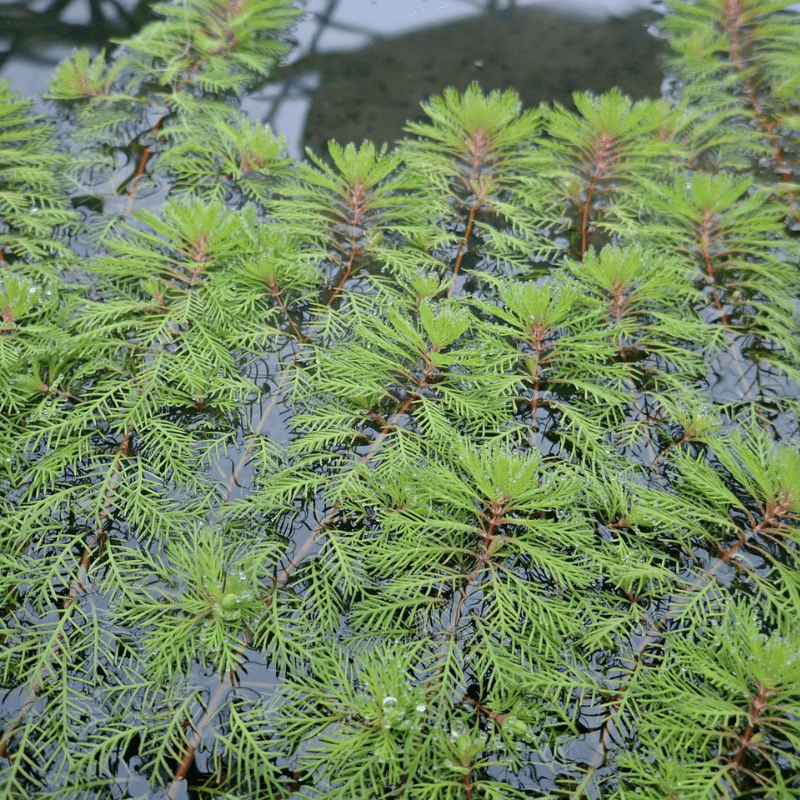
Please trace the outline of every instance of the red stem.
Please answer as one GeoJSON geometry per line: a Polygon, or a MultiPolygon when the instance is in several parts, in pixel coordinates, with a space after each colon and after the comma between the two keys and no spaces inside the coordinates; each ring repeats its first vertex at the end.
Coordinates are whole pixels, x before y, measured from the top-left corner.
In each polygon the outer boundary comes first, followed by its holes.
{"type": "Polygon", "coordinates": [[[752,739],[758,728],[761,719],[761,715],[767,705],[767,701],[772,692],[765,686],[759,684],[759,694],[755,699],[751,699],[749,711],[749,721],[744,732],[739,740],[739,745],[731,761],[736,769],[740,768],[746,752],[749,748],[752,739]]]}
{"type": "MultiPolygon", "coordinates": [[[[792,510],[790,498],[783,496],[779,499],[768,503],[761,521],[752,527],[749,534],[743,533],[734,545],[721,553],[705,574],[706,579],[701,588],[705,588],[724,564],[728,562],[736,552],[758,533],[763,534],[778,520],[792,510]]],[[[625,684],[621,687],[616,698],[619,702],[613,708],[604,725],[610,724],[622,705],[622,701],[636,674],[643,664],[643,655],[664,633],[651,623],[649,633],[642,636],[634,655],[636,662],[625,684]]],[[[659,622],[662,626],[686,601],[673,601],[659,622]]],[[[755,731],[749,725],[741,741],[749,741],[755,731]]],[[[733,760],[738,764],[747,745],[741,743],[739,758],[733,760]]],[[[760,702],[763,689],[754,705],[760,702]]],[[[763,707],[763,703],[759,708],[759,714],[763,707]]]]}
{"type": "Polygon", "coordinates": [[[326,306],[331,306],[353,273],[355,260],[362,251],[357,243],[360,228],[363,222],[367,205],[366,200],[366,187],[362,181],[357,181],[350,186],[350,194],[348,200],[348,212],[347,223],[350,230],[349,239],[350,249],[348,261],[336,286],[328,299],[326,306]]]}
{"type": "Polygon", "coordinates": [[[595,146],[594,157],[594,172],[587,190],[587,195],[583,207],[581,217],[581,244],[579,254],[579,260],[583,259],[588,248],[588,242],[589,220],[592,203],[600,181],[605,177],[609,168],[614,145],[617,139],[609,134],[601,133],[595,146]]]}
{"type": "MultiPolygon", "coordinates": [[[[477,213],[484,206],[489,185],[478,186],[480,171],[490,154],[488,135],[484,129],[479,127],[474,133],[469,136],[468,145],[471,157],[471,170],[469,178],[465,180],[467,189],[473,197],[465,229],[453,267],[453,278],[458,275],[471,238],[477,213]]],[[[446,293],[447,298],[451,296],[454,283],[450,283],[446,293]]]]}
{"type": "Polygon", "coordinates": [[[741,0],[725,0],[725,28],[731,43],[730,55],[736,70],[740,73],[742,86],[752,109],[761,128],[770,139],[778,166],[780,177],[783,182],[790,182],[792,178],[791,171],[787,165],[784,151],[773,140],[773,132],[777,121],[770,119],[761,102],[755,85],[751,79],[745,75],[746,70],[745,57],[743,52],[745,44],[742,37],[743,18],[743,10],[741,0]]]}

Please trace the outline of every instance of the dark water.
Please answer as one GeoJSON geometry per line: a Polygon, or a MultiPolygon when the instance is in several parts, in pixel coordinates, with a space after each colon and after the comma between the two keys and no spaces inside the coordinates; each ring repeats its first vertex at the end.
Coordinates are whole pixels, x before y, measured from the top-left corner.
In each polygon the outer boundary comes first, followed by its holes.
{"type": "Polygon", "coordinates": [[[10,79],[14,90],[23,96],[33,97],[45,90],[49,77],[57,65],[78,47],[88,47],[95,51],[106,45],[110,39],[131,36],[153,17],[150,8],[150,0],[116,0],[112,2],[96,0],[18,0],[14,2],[0,0],[0,78],[10,79]]]}
{"type": "Polygon", "coordinates": [[[421,117],[419,102],[451,85],[463,91],[471,81],[478,81],[484,90],[515,88],[527,108],[547,100],[571,107],[573,91],[588,90],[599,93],[617,86],[634,98],[659,97],[663,73],[661,65],[662,44],[647,31],[660,16],[650,11],[598,22],[536,8],[520,8],[503,10],[393,38],[385,37],[358,51],[308,55],[283,72],[289,82],[307,73],[317,73],[322,81],[312,96],[303,141],[316,152],[323,152],[325,141],[334,138],[341,142],[368,140],[391,143],[401,137],[404,121],[421,117]]]}
{"type": "MultiPolygon", "coordinates": [[[[528,108],[550,100],[569,106],[573,90],[604,91],[617,85],[634,98],[659,96],[663,76],[660,61],[663,45],[646,30],[660,15],[646,11],[599,21],[533,7],[496,9],[498,2],[486,0],[463,7],[466,11],[485,8],[481,15],[399,35],[377,35],[365,24],[355,31],[370,44],[355,50],[321,53],[315,42],[338,32],[334,11],[347,0],[331,0],[326,4],[309,0],[298,4],[310,11],[310,21],[297,28],[298,51],[305,54],[276,75],[278,81],[253,94],[245,106],[250,114],[288,135],[290,153],[299,154],[306,145],[323,154],[327,140],[392,142],[401,137],[404,121],[420,117],[420,102],[450,85],[462,90],[476,79],[484,90],[515,88],[528,108]]],[[[46,4],[29,2],[0,3],[0,77],[11,78],[13,88],[26,97],[41,94],[54,68],[78,46],[99,50],[109,39],[130,36],[152,18],[146,0],[132,0],[115,4],[93,0],[48,0],[46,4]]]]}

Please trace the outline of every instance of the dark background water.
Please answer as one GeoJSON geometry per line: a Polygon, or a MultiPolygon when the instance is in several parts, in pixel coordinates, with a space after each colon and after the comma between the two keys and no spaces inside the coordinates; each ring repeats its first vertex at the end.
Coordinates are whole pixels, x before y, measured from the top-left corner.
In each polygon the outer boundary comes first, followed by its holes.
{"type": "MultiPolygon", "coordinates": [[[[553,100],[569,106],[573,90],[603,91],[617,85],[633,97],[659,96],[662,78],[661,43],[647,32],[659,14],[645,9],[659,4],[648,0],[573,0],[556,4],[558,11],[511,0],[451,0],[434,4],[421,0],[295,0],[308,14],[292,34],[297,46],[276,79],[244,100],[247,112],[287,135],[290,152],[297,157],[305,145],[323,153],[326,140],[392,142],[401,136],[403,122],[420,116],[419,102],[451,85],[463,90],[474,79],[485,89],[515,88],[527,107],[553,100]]],[[[37,97],[45,88],[55,66],[81,45],[97,50],[111,39],[132,35],[152,17],[146,0],[24,0],[0,3],[0,78],[10,78],[13,88],[24,96],[37,97]]]]}

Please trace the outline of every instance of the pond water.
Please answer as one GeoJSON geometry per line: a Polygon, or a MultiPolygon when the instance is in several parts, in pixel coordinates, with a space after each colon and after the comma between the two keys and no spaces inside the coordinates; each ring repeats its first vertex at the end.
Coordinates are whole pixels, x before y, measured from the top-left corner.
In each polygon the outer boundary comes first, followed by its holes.
{"type": "MultiPolygon", "coordinates": [[[[473,80],[486,89],[514,87],[527,107],[546,101],[570,105],[573,90],[602,91],[616,85],[634,97],[658,96],[662,85],[661,44],[649,31],[659,15],[656,2],[577,0],[559,3],[558,12],[536,3],[508,0],[408,0],[297,0],[309,13],[295,31],[297,46],[276,80],[246,98],[247,113],[287,135],[291,154],[301,155],[304,145],[323,153],[326,140],[392,142],[402,136],[402,123],[419,115],[419,102],[452,84],[462,91],[473,80]]],[[[55,65],[76,46],[99,47],[110,36],[131,35],[148,17],[143,3],[117,6],[48,0],[49,4],[7,5],[0,7],[0,27],[7,49],[0,76],[9,77],[20,94],[34,96],[43,89],[55,65]]],[[[137,774],[141,761],[133,741],[119,757],[114,777],[130,796],[165,796],[137,774]]],[[[257,651],[250,651],[247,670],[237,690],[258,696],[275,694],[280,679],[257,651]]],[[[599,749],[591,742],[606,735],[598,728],[585,727],[562,757],[580,766],[590,764],[599,749]]],[[[215,770],[208,752],[198,752],[194,769],[184,782],[176,778],[166,792],[170,798],[186,798],[192,781],[215,770]]],[[[194,672],[203,701],[228,690],[214,678],[194,672]]],[[[551,785],[554,776],[543,772],[526,776],[530,785],[551,785]]],[[[727,387],[711,386],[711,394],[720,402],[738,398],[741,392],[726,396],[727,387]]],[[[108,610],[101,599],[86,599],[102,623],[108,610]]],[[[583,717],[597,716],[601,706],[587,701],[583,717]]],[[[253,478],[237,469],[234,476],[251,486],[253,478]]],[[[693,555],[709,563],[713,557],[700,548],[693,555]]],[[[663,601],[668,613],[674,605],[668,593],[663,601]]],[[[718,374],[733,374],[725,362],[718,374]]],[[[641,654],[646,645],[632,641],[641,654]]],[[[322,520],[323,509],[314,509],[322,520]]]]}
{"type": "MultiPolygon", "coordinates": [[[[287,135],[290,154],[300,156],[305,145],[324,153],[326,140],[392,142],[401,136],[403,122],[420,115],[419,102],[452,84],[462,90],[475,79],[485,90],[514,87],[527,107],[549,100],[569,105],[572,91],[582,89],[600,92],[617,85],[633,97],[658,96],[662,79],[659,42],[646,30],[657,18],[661,3],[648,0],[562,0],[555,2],[511,0],[297,0],[307,13],[293,33],[296,45],[278,79],[246,99],[247,112],[287,135]]],[[[109,38],[131,35],[150,18],[145,0],[90,4],[87,0],[43,0],[0,5],[0,73],[21,96],[36,97],[45,90],[55,67],[77,47],[87,46],[97,51],[109,38]]]]}

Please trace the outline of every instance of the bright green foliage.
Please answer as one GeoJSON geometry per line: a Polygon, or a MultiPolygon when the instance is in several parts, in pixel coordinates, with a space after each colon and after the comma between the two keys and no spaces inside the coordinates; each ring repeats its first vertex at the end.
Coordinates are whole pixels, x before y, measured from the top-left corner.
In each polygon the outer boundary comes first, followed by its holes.
{"type": "Polygon", "coordinates": [[[191,85],[211,94],[233,91],[238,94],[253,83],[256,76],[266,76],[289,47],[278,38],[299,14],[283,0],[239,0],[233,3],[222,0],[189,0],[189,2],[156,4],[153,9],[165,19],[149,25],[133,38],[120,43],[132,54],[132,68],[139,64],[156,76],[159,85],[166,87],[191,85]]]}
{"type": "Polygon", "coordinates": [[[162,17],[110,58],[80,52],[58,69],[51,92],[65,117],[63,152],[81,151],[70,174],[82,222],[67,212],[51,128],[30,126],[27,105],[0,92],[0,349],[0,677],[0,798],[184,797],[361,800],[484,800],[488,798],[794,798],[800,791],[800,560],[798,247],[796,237],[798,25],[776,2],[729,0],[677,4],[663,25],[675,44],[681,103],[576,94],[577,113],[554,107],[522,112],[515,92],[449,91],[423,105],[427,115],[393,151],[331,142],[327,156],[293,164],[278,137],[241,117],[234,98],[271,69],[294,11],[274,0],[225,4],[205,1],[159,5],[162,17]]]}
{"type": "Polygon", "coordinates": [[[63,101],[80,147],[72,176],[81,188],[77,192],[104,206],[104,212],[129,213],[141,200],[170,187],[195,190],[204,199],[262,202],[269,196],[262,184],[264,177],[279,174],[287,165],[281,139],[251,123],[228,100],[261,82],[289,48],[281,38],[299,13],[284,0],[194,0],[156,5],[155,10],[166,19],[152,23],[132,39],[123,42],[110,65],[104,51],[94,59],[82,49],[57,69],[48,97],[63,101]],[[153,163],[166,153],[163,164],[154,169],[153,163]]]}
{"type": "MultiPolygon", "coordinates": [[[[0,83],[0,263],[3,267],[19,259],[26,262],[44,260],[45,256],[57,253],[63,256],[67,251],[56,235],[56,227],[67,228],[75,223],[75,215],[65,207],[62,174],[66,163],[64,157],[54,152],[53,127],[30,112],[32,100],[18,100],[11,91],[6,80],[0,83]]],[[[3,321],[8,322],[4,311],[3,321]]]]}
{"type": "Polygon", "coordinates": [[[739,796],[742,775],[748,775],[757,792],[781,799],[797,796],[793,780],[775,768],[786,759],[795,763],[800,740],[800,731],[794,712],[800,699],[800,640],[796,627],[782,626],[766,635],[761,629],[761,622],[735,600],[727,614],[708,618],[697,631],[699,642],[690,647],[683,637],[675,637],[666,649],[657,687],[649,670],[642,673],[643,690],[659,692],[659,702],[643,706],[645,740],[656,745],[656,768],[643,771],[642,764],[623,757],[631,772],[623,778],[631,793],[644,786],[652,792],[683,792],[688,798],[739,796]],[[681,756],[676,769],[671,754],[696,753],[694,761],[681,756]],[[679,728],[667,719],[678,714],[686,723],[679,728]],[[765,782],[765,774],[775,777],[765,782]]]}
{"type": "Polygon", "coordinates": [[[551,140],[545,140],[538,174],[550,180],[554,196],[565,203],[570,224],[569,231],[574,238],[573,249],[581,259],[592,242],[592,235],[600,230],[629,232],[637,224],[650,177],[656,172],[661,179],[679,166],[682,147],[672,139],[680,117],[665,101],[645,100],[635,103],[615,89],[599,98],[585,93],[576,93],[574,99],[579,114],[575,115],[558,106],[548,114],[545,129],[551,140]]]}
{"type": "Polygon", "coordinates": [[[783,180],[796,182],[798,152],[796,144],[797,91],[800,86],[800,76],[792,66],[800,41],[800,28],[795,17],[778,13],[792,4],[789,0],[728,0],[698,0],[694,3],[670,2],[676,13],[669,15],[660,26],[669,37],[675,53],[672,60],[684,81],[680,93],[703,115],[690,140],[698,155],[721,167],[747,169],[754,158],[765,157],[773,162],[773,172],[783,180]]]}
{"type": "Polygon", "coordinates": [[[195,130],[179,127],[169,127],[164,134],[173,141],[161,158],[160,166],[174,181],[173,193],[178,194],[186,193],[209,201],[266,204],[270,196],[269,179],[283,174],[290,163],[284,152],[285,142],[268,128],[245,119],[237,119],[234,123],[226,119],[228,110],[210,108],[208,100],[197,101],[185,99],[182,112],[193,118],[208,116],[208,124],[195,130]]]}
{"type": "Polygon", "coordinates": [[[166,682],[173,676],[188,669],[198,655],[195,646],[198,640],[202,642],[201,661],[215,663],[221,673],[236,669],[243,655],[244,644],[241,640],[241,632],[261,611],[260,582],[274,564],[271,554],[279,552],[271,539],[263,537],[258,541],[244,537],[240,543],[229,541],[210,528],[199,532],[192,532],[168,549],[161,564],[146,559],[144,564],[125,563],[128,567],[139,571],[146,570],[152,574],[152,591],[144,587],[139,598],[133,590],[134,599],[126,615],[126,622],[136,625],[144,622],[148,630],[143,642],[149,661],[148,671],[160,682],[166,682]]]}
{"type": "Polygon", "coordinates": [[[342,288],[352,275],[376,259],[392,262],[402,259],[412,260],[406,271],[416,271],[419,266],[413,254],[403,255],[384,245],[384,237],[395,231],[420,238],[431,229],[430,225],[419,221],[419,210],[404,193],[415,184],[411,172],[398,170],[402,160],[399,155],[378,151],[372,143],[364,142],[358,148],[352,143],[343,148],[332,140],[328,147],[332,167],[326,164],[312,153],[307,153],[314,166],[302,164],[281,188],[282,199],[271,208],[282,227],[307,242],[315,256],[327,259],[339,269],[336,283],[326,301],[328,306],[337,299],[342,288]],[[314,233],[309,236],[309,222],[314,233]]]}
{"type": "Polygon", "coordinates": [[[540,129],[540,113],[532,110],[522,112],[518,96],[512,91],[482,94],[477,84],[471,84],[462,98],[455,90],[446,90],[442,98],[433,98],[423,106],[432,123],[407,123],[406,130],[416,138],[404,141],[403,154],[411,173],[425,178],[418,195],[424,200],[426,219],[438,219],[440,231],[454,229],[458,234],[457,251],[452,270],[458,276],[465,258],[468,262],[481,255],[481,247],[491,241],[492,259],[528,265],[532,256],[543,257],[555,249],[552,243],[535,233],[536,229],[552,224],[553,202],[545,193],[530,191],[528,181],[535,168],[535,153],[529,144],[540,129]]]}

